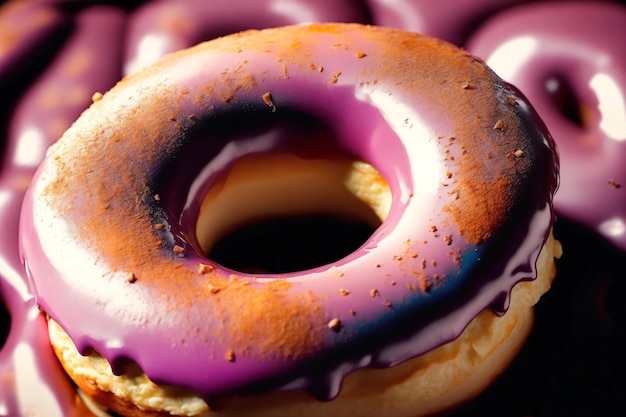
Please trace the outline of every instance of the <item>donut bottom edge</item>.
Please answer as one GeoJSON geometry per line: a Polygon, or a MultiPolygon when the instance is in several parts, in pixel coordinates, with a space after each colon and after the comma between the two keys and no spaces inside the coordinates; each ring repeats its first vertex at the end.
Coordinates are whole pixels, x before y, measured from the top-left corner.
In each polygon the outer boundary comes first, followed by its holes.
{"type": "Polygon", "coordinates": [[[537,260],[537,279],[517,284],[512,290],[510,306],[506,314],[500,317],[487,308],[470,323],[460,337],[425,354],[391,368],[383,369],[364,368],[345,377],[340,396],[329,402],[319,402],[305,392],[277,392],[224,399],[214,411],[205,402],[189,390],[156,385],[134,364],[130,364],[125,374],[116,377],[105,359],[95,352],[85,356],[81,355],[65,331],[53,320],[49,320],[49,333],[52,346],[64,369],[87,398],[103,407],[127,417],[196,416],[212,417],[249,415],[278,417],[283,416],[375,416],[414,417],[438,414],[454,409],[477,396],[496,380],[514,359],[524,344],[533,326],[535,305],[543,294],[548,291],[556,274],[555,258],[560,258],[562,251],[560,243],[550,234],[537,260]]]}

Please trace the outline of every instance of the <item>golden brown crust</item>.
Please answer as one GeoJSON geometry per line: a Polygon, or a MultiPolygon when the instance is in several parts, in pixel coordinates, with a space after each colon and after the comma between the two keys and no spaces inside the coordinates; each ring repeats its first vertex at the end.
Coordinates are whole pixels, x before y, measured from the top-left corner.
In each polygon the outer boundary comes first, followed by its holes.
{"type": "Polygon", "coordinates": [[[94,381],[80,376],[76,376],[74,381],[80,390],[92,400],[99,405],[104,405],[105,409],[114,410],[119,414],[126,417],[171,417],[170,413],[153,410],[142,409],[138,408],[135,404],[128,400],[117,396],[111,392],[102,390],[98,388],[94,381]]]}

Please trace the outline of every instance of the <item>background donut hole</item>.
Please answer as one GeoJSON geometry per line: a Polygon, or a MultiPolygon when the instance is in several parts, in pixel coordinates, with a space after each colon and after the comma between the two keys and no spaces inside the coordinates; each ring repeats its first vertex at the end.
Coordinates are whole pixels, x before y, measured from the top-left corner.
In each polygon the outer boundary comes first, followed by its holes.
{"type": "Polygon", "coordinates": [[[589,124],[592,110],[591,106],[586,106],[570,83],[567,78],[559,75],[553,75],[545,80],[545,88],[548,93],[552,103],[556,110],[567,119],[576,125],[583,127],[589,124]]]}
{"type": "Polygon", "coordinates": [[[334,262],[350,254],[363,244],[375,231],[375,227],[363,222],[320,215],[312,215],[273,219],[246,225],[224,236],[211,250],[207,256],[223,266],[242,272],[257,273],[286,273],[309,269],[334,262]]]}
{"type": "Polygon", "coordinates": [[[2,349],[7,339],[11,324],[11,317],[7,308],[4,303],[0,301],[0,349],[2,349]]]}

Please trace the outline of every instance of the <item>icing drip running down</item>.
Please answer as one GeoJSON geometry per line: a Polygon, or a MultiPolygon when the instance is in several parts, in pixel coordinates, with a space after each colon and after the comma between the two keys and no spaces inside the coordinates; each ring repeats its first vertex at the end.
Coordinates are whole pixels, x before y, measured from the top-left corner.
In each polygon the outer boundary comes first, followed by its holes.
{"type": "Polygon", "coordinates": [[[487,307],[504,315],[513,285],[536,277],[536,259],[551,230],[553,215],[551,203],[559,175],[553,140],[521,94],[464,51],[435,39],[376,27],[347,25],[301,25],[224,37],[172,55],[143,72],[128,77],[91,106],[50,150],[24,202],[20,224],[21,249],[40,305],[70,336],[80,352],[98,351],[119,374],[130,359],[154,382],[191,389],[209,403],[221,396],[245,392],[304,389],[324,401],[336,397],[345,375],[363,367],[388,367],[418,356],[458,337],[469,322],[487,307]],[[227,171],[233,179],[236,163],[292,147],[299,150],[309,119],[313,126],[327,126],[336,147],[375,167],[390,186],[391,204],[379,227],[361,247],[333,263],[302,271],[259,275],[230,270],[205,257],[213,239],[197,231],[198,219],[215,204],[211,193],[227,171]],[[278,37],[293,40],[281,45],[273,41],[278,37]],[[433,77],[443,81],[433,90],[433,77]],[[79,137],[86,146],[75,146],[79,137]]]}

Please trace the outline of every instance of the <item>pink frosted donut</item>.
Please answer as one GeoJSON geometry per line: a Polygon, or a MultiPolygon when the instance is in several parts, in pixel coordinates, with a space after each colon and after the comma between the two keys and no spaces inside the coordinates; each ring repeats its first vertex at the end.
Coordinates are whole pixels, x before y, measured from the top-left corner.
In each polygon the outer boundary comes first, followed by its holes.
{"type": "Polygon", "coordinates": [[[555,201],[556,213],[583,224],[604,237],[622,250],[626,250],[626,127],[626,56],[623,51],[626,37],[626,7],[615,3],[601,2],[560,2],[556,3],[537,3],[510,9],[495,17],[477,31],[467,45],[468,50],[486,59],[487,63],[501,76],[521,89],[541,115],[558,144],[561,160],[561,185],[555,201]]]}
{"type": "Polygon", "coordinates": [[[492,15],[511,6],[535,0],[474,0],[470,1],[448,0],[399,0],[395,1],[383,0],[367,0],[372,16],[374,24],[393,27],[429,35],[462,46],[471,34],[481,23],[492,15]]]}
{"type": "Polygon", "coordinates": [[[51,340],[65,369],[85,393],[119,413],[193,415],[214,411],[216,406],[237,414],[339,414],[358,406],[358,415],[421,414],[442,410],[468,398],[498,374],[516,351],[501,334],[513,334],[516,348],[524,341],[532,305],[549,286],[561,248],[552,238],[552,197],[558,182],[558,164],[552,139],[527,101],[476,58],[446,43],[413,33],[364,25],[331,24],[293,26],[228,36],[171,55],[124,80],[95,102],[48,152],[25,199],[20,222],[21,251],[38,303],[50,318],[51,340]],[[314,212],[381,220],[375,232],[355,250],[335,261],[297,271],[251,273],[223,266],[209,256],[217,241],[239,225],[267,217],[299,215],[314,212]],[[441,361],[425,359],[470,345],[472,349],[470,366],[462,354],[447,373],[433,397],[398,393],[414,390],[422,371],[441,361]],[[391,191],[389,208],[378,203],[382,179],[364,168],[356,169],[357,193],[346,197],[342,180],[325,179],[326,168],[313,176],[305,169],[295,185],[288,180],[312,162],[349,175],[353,170],[346,160],[366,161],[377,169],[391,191]],[[137,403],[134,388],[124,392],[128,379],[144,381],[152,389],[170,391],[199,405],[193,412],[149,402],[137,403]],[[377,390],[377,378],[390,372],[374,370],[372,382],[340,396],[347,374],[368,375],[366,368],[389,368],[395,388],[377,390]],[[81,372],[84,360],[110,366],[106,384],[81,372]],[[484,361],[495,360],[477,385],[471,378],[484,361]],[[536,288],[518,300],[513,288],[536,288]],[[493,335],[482,349],[476,339],[493,335]],[[490,328],[507,322],[498,332],[490,328]]]}
{"type": "Polygon", "coordinates": [[[192,46],[199,42],[248,29],[257,29],[282,26],[296,23],[333,21],[367,23],[368,13],[363,3],[357,0],[319,0],[313,1],[239,0],[235,3],[220,1],[188,0],[183,2],[175,0],[159,0],[144,3],[131,15],[125,53],[125,74],[130,73],[152,63],[168,53],[192,46]]]}
{"type": "Polygon", "coordinates": [[[26,281],[17,245],[19,211],[26,188],[36,168],[44,157],[46,150],[90,103],[93,92],[110,88],[119,77],[118,67],[121,60],[116,58],[124,15],[119,9],[103,5],[83,10],[72,17],[58,9],[50,2],[17,2],[4,5],[0,17],[0,90],[9,120],[3,120],[1,134],[3,149],[0,182],[0,217],[4,233],[0,243],[0,295],[2,304],[6,305],[11,319],[7,340],[0,351],[0,410],[10,416],[86,416],[91,414],[77,397],[76,391],[56,361],[46,333],[46,320],[40,313],[26,281]],[[44,68],[35,81],[31,81],[33,68],[44,68]],[[105,54],[111,58],[101,62],[97,54],[105,54]],[[61,44],[66,45],[58,54],[54,53],[61,44]],[[105,31],[112,31],[112,36],[100,36],[105,31]]]}

